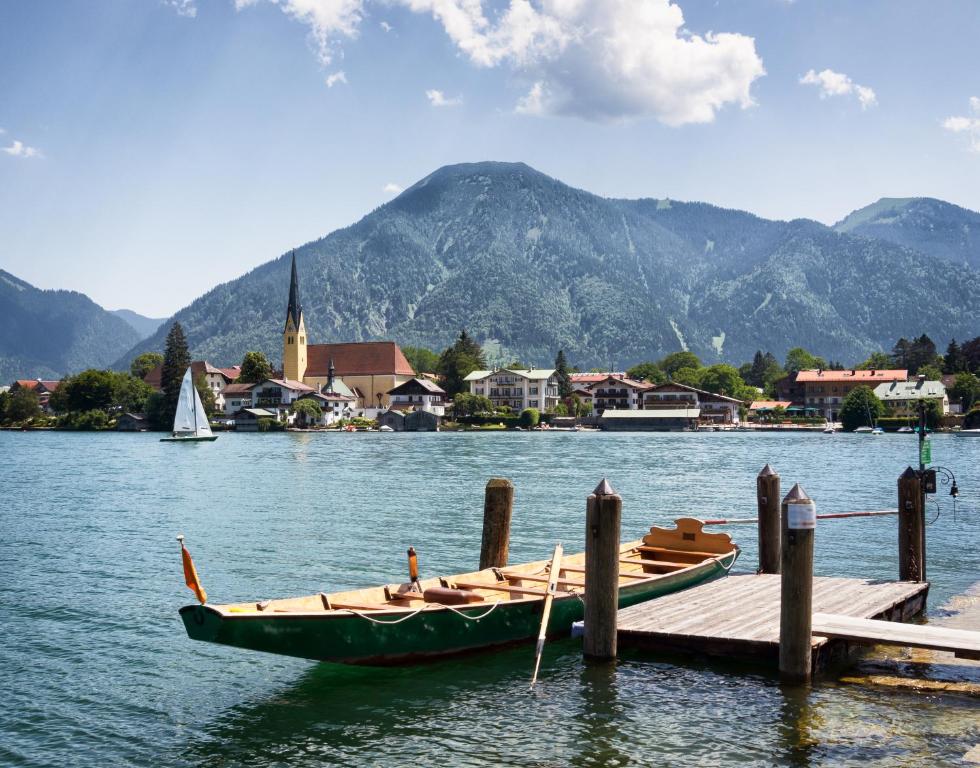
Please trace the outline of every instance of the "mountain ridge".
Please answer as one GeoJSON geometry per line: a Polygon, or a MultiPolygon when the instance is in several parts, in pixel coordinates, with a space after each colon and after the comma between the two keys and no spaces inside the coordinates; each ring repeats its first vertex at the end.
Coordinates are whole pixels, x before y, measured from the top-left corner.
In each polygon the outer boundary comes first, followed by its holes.
{"type": "MultiPolygon", "coordinates": [[[[899,335],[929,333],[938,342],[977,334],[980,299],[975,279],[956,280],[953,286],[935,284],[933,256],[884,240],[846,234],[812,220],[772,221],[735,209],[672,200],[603,198],[557,181],[523,163],[486,162],[443,166],[353,224],[296,248],[310,342],[392,338],[400,343],[442,348],[464,327],[498,360],[546,364],[560,347],[580,366],[623,366],[688,346],[708,361],[745,361],[759,348],[781,355],[798,344],[831,358],[854,360],[891,345],[899,335]]],[[[281,256],[213,289],[178,312],[194,354],[223,365],[238,362],[246,349],[260,349],[278,363],[288,280],[288,260],[281,256]]],[[[166,326],[128,353],[161,348],[166,326]]]]}

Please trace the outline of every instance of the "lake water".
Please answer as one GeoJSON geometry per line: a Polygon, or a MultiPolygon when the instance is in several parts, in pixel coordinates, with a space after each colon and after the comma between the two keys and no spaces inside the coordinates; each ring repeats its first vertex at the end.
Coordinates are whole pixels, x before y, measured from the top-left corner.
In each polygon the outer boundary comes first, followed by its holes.
{"type": "MultiPolygon", "coordinates": [[[[490,476],[508,476],[517,485],[510,562],[547,558],[558,539],[572,552],[583,546],[585,498],[603,476],[624,496],[623,538],[679,516],[753,517],[755,476],[767,461],[780,471],[784,493],[798,480],[823,512],[894,508],[897,476],[916,456],[915,437],[764,433],[604,434],[224,434],[213,444],[171,446],[148,434],[0,433],[0,624],[3,634],[0,650],[0,766],[474,765],[553,766],[698,765],[879,766],[955,764],[980,738],[980,702],[965,697],[885,692],[829,682],[804,690],[785,688],[760,668],[625,654],[615,667],[584,665],[575,640],[548,644],[537,689],[530,694],[531,646],[408,668],[382,669],[345,668],[197,643],[187,639],[176,610],[194,599],[183,585],[176,533],[184,533],[211,601],[226,602],[336,590],[402,579],[408,545],[418,549],[423,577],[475,569],[481,540],[483,486],[490,476]]],[[[980,578],[980,440],[937,434],[932,458],[955,471],[962,493],[955,517],[948,495],[930,512],[927,533],[932,612],[980,578]]],[[[816,572],[823,575],[896,578],[896,519],[883,517],[821,522],[816,533],[816,572]]],[[[737,569],[755,569],[755,527],[730,527],[744,551],[737,569]]]]}

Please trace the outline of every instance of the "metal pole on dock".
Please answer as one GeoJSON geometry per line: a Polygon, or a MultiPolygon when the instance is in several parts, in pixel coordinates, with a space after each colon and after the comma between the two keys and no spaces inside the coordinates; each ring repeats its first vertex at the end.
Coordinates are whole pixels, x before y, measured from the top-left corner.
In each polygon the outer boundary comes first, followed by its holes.
{"type": "Polygon", "coordinates": [[[492,567],[505,567],[508,562],[510,529],[514,496],[514,485],[510,480],[502,478],[491,478],[487,483],[485,490],[484,515],[479,570],[492,567]]]}
{"type": "Polygon", "coordinates": [[[767,463],[757,477],[758,530],[759,572],[773,574],[780,572],[780,475],[767,463]]]}
{"type": "Polygon", "coordinates": [[[585,577],[583,654],[589,659],[614,659],[617,653],[617,626],[620,538],[622,499],[604,478],[587,500],[585,559],[585,577]]]}
{"type": "Polygon", "coordinates": [[[925,533],[923,495],[921,491],[922,480],[920,475],[910,465],[898,480],[898,512],[899,516],[898,535],[899,561],[899,579],[903,581],[924,582],[926,578],[925,557],[925,533]]]}
{"type": "Polygon", "coordinates": [[[816,523],[816,506],[799,484],[795,484],[782,503],[782,517],[779,670],[782,681],[793,683],[810,683],[812,670],[811,649],[814,534],[816,523]]]}

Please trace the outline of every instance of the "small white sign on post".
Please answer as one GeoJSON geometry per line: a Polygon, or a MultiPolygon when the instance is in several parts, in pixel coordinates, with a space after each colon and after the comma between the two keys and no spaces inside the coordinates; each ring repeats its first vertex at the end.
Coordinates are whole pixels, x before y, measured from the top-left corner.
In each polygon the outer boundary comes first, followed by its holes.
{"type": "Polygon", "coordinates": [[[816,505],[811,499],[803,502],[791,502],[787,504],[787,526],[789,530],[811,530],[816,528],[816,505]]]}

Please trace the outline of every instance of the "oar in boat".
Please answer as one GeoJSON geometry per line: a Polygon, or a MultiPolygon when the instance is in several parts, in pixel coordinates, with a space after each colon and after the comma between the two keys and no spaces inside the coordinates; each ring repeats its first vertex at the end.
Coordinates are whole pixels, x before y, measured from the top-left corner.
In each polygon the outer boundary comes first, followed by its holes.
{"type": "Polygon", "coordinates": [[[556,592],[561,568],[560,567],[563,550],[561,543],[557,543],[551,563],[548,584],[544,600],[542,620],[537,640],[534,669],[530,687],[533,688],[537,678],[545,641],[552,603],[556,592]]]}

